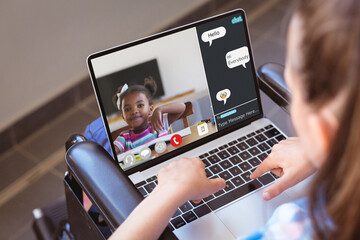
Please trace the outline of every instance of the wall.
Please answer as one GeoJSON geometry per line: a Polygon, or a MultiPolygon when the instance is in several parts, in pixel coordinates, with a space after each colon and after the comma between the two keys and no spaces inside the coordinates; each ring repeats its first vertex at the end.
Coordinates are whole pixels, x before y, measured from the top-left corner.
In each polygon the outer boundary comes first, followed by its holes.
{"type": "Polygon", "coordinates": [[[157,59],[165,93],[164,99],[180,94],[193,89],[199,91],[207,88],[207,82],[199,45],[195,27],[187,30],[163,37],[156,40],[133,47],[104,56],[92,60],[95,76],[99,78],[118,71],[153,59],[157,59]]]}
{"type": "Polygon", "coordinates": [[[148,35],[157,31],[208,0],[185,0],[181,1],[169,0],[112,0],[104,1],[86,0],[70,1],[40,0],[27,1],[15,0],[0,1],[0,33],[1,37],[0,52],[0,79],[1,83],[0,94],[0,132],[12,123],[24,116],[74,85],[84,78],[87,74],[85,59],[91,53],[148,35]]]}

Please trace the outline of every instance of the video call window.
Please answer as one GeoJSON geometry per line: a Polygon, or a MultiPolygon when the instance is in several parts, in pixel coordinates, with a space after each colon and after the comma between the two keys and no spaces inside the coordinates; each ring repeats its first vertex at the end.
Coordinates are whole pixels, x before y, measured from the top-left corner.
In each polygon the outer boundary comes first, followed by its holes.
{"type": "Polygon", "coordinates": [[[249,118],[259,113],[259,109],[247,40],[241,16],[237,14],[206,23],[181,31],[101,56],[91,60],[98,90],[98,98],[109,128],[113,146],[120,166],[126,170],[210,135],[220,130],[249,118]]]}

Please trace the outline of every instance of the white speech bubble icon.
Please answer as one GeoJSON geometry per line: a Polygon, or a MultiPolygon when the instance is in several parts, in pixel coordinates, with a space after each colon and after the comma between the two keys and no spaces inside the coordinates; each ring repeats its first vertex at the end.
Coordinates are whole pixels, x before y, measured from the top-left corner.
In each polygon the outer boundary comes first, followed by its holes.
{"type": "Polygon", "coordinates": [[[226,61],[227,65],[229,68],[233,68],[238,66],[241,65],[245,68],[246,68],[246,66],[245,64],[250,61],[250,57],[248,49],[249,48],[245,46],[231,51],[226,54],[226,61]]]}
{"type": "Polygon", "coordinates": [[[151,153],[151,149],[147,147],[144,148],[140,150],[140,154],[139,154],[141,159],[148,159],[150,157],[151,153]]]}
{"type": "Polygon", "coordinates": [[[217,28],[204,32],[201,37],[201,38],[203,42],[209,42],[209,46],[213,45],[212,44],[212,41],[225,36],[226,32],[226,30],[223,26],[217,28]]]}
{"type": "Polygon", "coordinates": [[[231,93],[229,89],[226,89],[219,91],[216,96],[216,99],[219,101],[224,101],[224,105],[225,105],[228,98],[230,97],[231,93]]]}

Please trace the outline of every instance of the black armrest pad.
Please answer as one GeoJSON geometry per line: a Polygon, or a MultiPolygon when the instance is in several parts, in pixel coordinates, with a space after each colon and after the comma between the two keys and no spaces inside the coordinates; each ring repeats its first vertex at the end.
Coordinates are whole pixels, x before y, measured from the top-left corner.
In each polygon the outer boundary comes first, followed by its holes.
{"type": "Polygon", "coordinates": [[[264,91],[264,93],[268,95],[273,101],[282,107],[286,109],[289,104],[289,100],[291,94],[284,80],[284,66],[274,63],[268,63],[259,67],[257,72],[257,76],[259,80],[260,89],[264,91]]]}
{"type": "Polygon", "coordinates": [[[96,143],[88,141],[84,141],[76,144],[69,149],[66,154],[66,161],[69,170],[85,193],[87,194],[91,201],[101,214],[112,230],[114,230],[121,224],[137,205],[141,202],[143,198],[134,185],[126,175],[122,171],[111,157],[101,146],[96,143]]]}
{"type": "MultiPolygon", "coordinates": [[[[77,182],[103,217],[110,228],[113,231],[122,223],[144,198],[131,181],[119,167],[105,149],[95,142],[88,141],[83,137],[75,133],[67,142],[66,162],[71,175],[75,178],[77,182]]],[[[161,240],[172,240],[178,239],[167,226],[159,238],[161,240]]]]}

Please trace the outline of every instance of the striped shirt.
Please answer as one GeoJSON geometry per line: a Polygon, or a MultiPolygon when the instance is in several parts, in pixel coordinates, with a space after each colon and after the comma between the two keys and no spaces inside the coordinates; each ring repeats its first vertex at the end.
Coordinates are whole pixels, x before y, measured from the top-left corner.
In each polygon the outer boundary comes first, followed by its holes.
{"type": "Polygon", "coordinates": [[[159,133],[158,132],[152,133],[151,124],[150,120],[146,129],[140,133],[134,133],[132,128],[128,130],[124,131],[121,132],[114,142],[114,145],[116,145],[120,151],[120,152],[124,152],[142,145],[150,142],[155,139],[169,134],[169,131],[170,127],[168,121],[167,113],[162,114],[162,121],[163,127],[159,133]]]}

